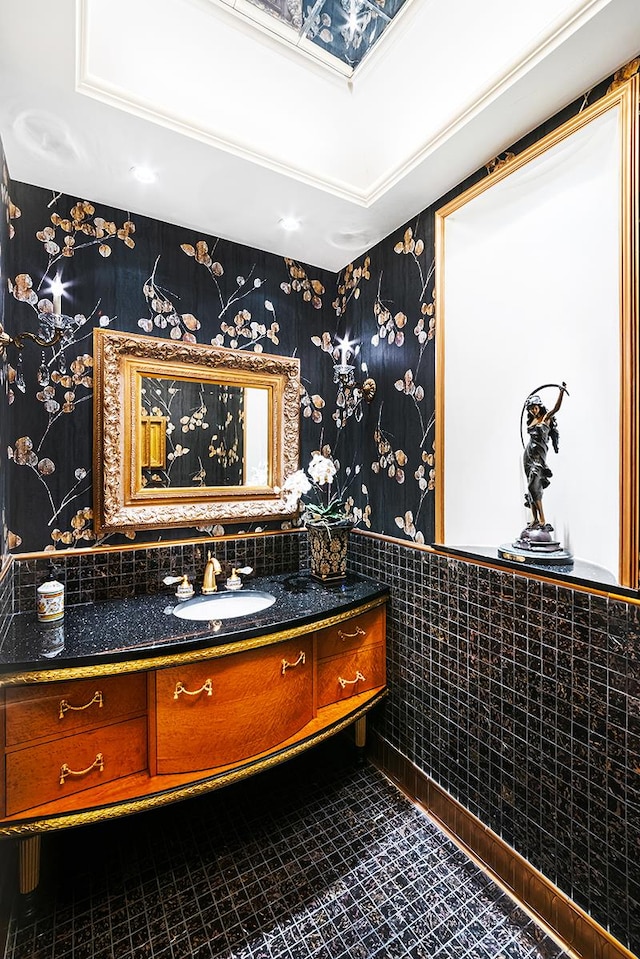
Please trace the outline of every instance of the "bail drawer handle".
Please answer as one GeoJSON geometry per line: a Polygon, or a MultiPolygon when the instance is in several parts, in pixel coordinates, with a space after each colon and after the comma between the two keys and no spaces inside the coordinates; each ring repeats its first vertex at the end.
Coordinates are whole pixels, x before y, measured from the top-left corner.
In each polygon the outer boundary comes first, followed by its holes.
{"type": "Polygon", "coordinates": [[[204,692],[206,692],[208,696],[212,696],[212,683],[211,679],[207,679],[203,685],[198,689],[193,691],[186,689],[181,681],[177,681],[173,695],[174,700],[177,700],[182,693],[189,696],[196,696],[204,692]]]}
{"type": "Polygon", "coordinates": [[[347,633],[340,630],[338,632],[338,637],[342,640],[355,638],[366,635],[366,631],[357,625],[354,633],[347,633]]]}
{"type": "Polygon", "coordinates": [[[353,685],[361,681],[367,681],[360,671],[356,671],[356,677],[352,680],[348,680],[341,677],[338,678],[338,682],[343,690],[346,685],[353,685]]]}
{"type": "Polygon", "coordinates": [[[282,660],[281,670],[281,674],[284,676],[288,668],[294,668],[300,664],[304,665],[306,661],[306,657],[304,651],[300,651],[298,658],[294,663],[290,663],[285,659],[282,660]]]}
{"type": "Polygon", "coordinates": [[[90,701],[83,705],[77,706],[72,705],[66,700],[61,700],[59,707],[59,720],[63,719],[67,711],[82,711],[97,703],[99,708],[103,708],[103,695],[101,691],[97,690],[90,701]]]}
{"type": "Polygon", "coordinates": [[[104,761],[103,754],[98,752],[95,759],[86,769],[76,771],[71,769],[67,763],[63,763],[60,768],[60,785],[64,785],[66,778],[70,776],[80,777],[86,775],[94,769],[98,769],[102,772],[104,768],[104,761]]]}

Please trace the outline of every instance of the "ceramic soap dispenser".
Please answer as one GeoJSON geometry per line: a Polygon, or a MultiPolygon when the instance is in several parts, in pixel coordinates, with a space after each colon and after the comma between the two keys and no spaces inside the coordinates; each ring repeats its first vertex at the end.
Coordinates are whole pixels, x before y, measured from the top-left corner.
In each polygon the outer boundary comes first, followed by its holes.
{"type": "Polygon", "coordinates": [[[37,588],[37,613],[38,621],[42,623],[54,623],[64,618],[65,590],[64,584],[57,579],[58,570],[52,560],[49,564],[49,571],[46,579],[37,588]]]}

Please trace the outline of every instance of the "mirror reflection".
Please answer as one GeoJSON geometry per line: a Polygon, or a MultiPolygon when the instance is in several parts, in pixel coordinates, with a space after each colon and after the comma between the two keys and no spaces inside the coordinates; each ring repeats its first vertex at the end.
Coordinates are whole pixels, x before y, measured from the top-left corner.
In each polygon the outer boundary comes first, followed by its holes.
{"type": "Polygon", "coordinates": [[[265,487],[268,483],[268,449],[269,393],[267,389],[235,386],[224,383],[147,376],[140,376],[140,440],[138,446],[140,453],[139,489],[168,489],[214,487],[265,487]]]}

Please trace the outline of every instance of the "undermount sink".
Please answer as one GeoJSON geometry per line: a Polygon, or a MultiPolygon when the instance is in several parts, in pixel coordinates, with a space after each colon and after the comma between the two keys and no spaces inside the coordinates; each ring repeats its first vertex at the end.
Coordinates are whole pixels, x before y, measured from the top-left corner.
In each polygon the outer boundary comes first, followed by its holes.
{"type": "Polygon", "coordinates": [[[275,597],[268,592],[256,590],[244,590],[235,592],[223,592],[210,595],[202,595],[178,604],[172,611],[175,616],[183,619],[204,621],[209,620],[220,620],[244,616],[256,613],[269,607],[275,603],[275,597]]]}

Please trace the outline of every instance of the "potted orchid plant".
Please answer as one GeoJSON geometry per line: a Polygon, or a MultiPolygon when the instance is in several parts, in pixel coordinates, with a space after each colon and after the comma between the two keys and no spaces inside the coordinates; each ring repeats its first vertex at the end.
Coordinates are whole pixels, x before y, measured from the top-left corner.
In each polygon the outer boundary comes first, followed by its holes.
{"type": "Polygon", "coordinates": [[[289,476],[283,486],[283,492],[303,507],[302,517],[309,538],[311,573],[313,577],[322,581],[337,581],[345,578],[348,535],[355,523],[347,511],[342,491],[334,491],[333,485],[337,472],[334,461],[318,452],[314,452],[306,472],[300,469],[289,476]],[[313,500],[304,500],[308,493],[312,495],[313,500]]]}

